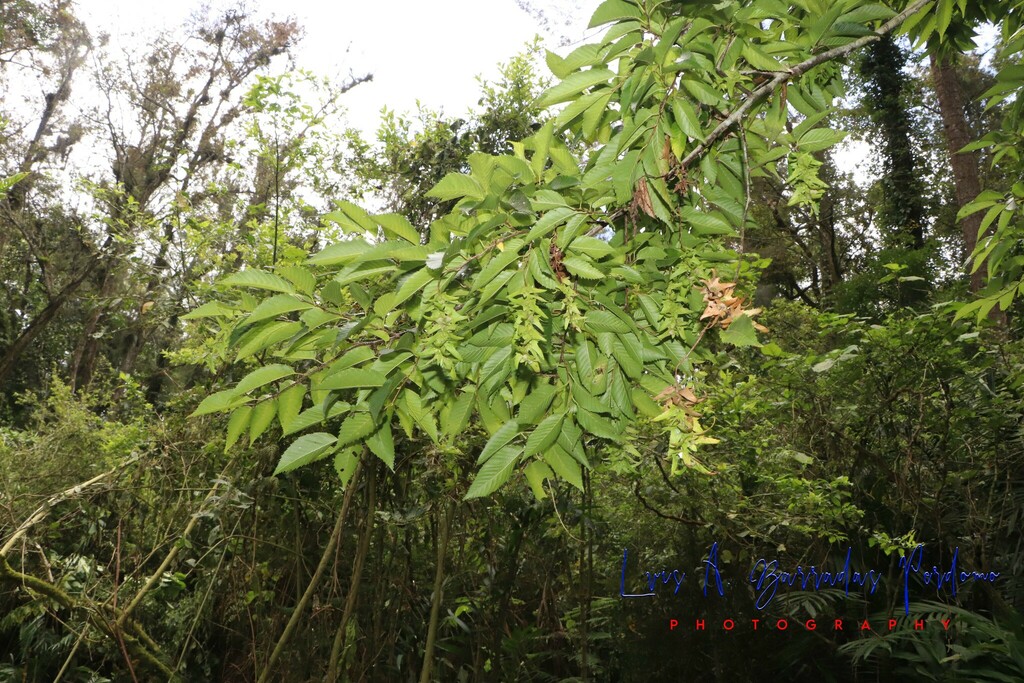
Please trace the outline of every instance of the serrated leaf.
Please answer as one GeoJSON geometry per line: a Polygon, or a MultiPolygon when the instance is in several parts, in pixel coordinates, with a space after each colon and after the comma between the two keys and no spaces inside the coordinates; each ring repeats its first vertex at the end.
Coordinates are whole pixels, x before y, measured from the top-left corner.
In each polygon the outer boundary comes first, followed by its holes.
{"type": "Polygon", "coordinates": [[[270,425],[277,414],[277,399],[269,399],[259,403],[254,407],[249,426],[249,442],[251,444],[263,434],[270,425]]]}
{"type": "Polygon", "coordinates": [[[556,445],[546,451],[543,456],[544,460],[557,474],[579,490],[583,491],[582,471],[579,463],[560,447],[556,445]]]}
{"type": "Polygon", "coordinates": [[[232,413],[229,419],[225,444],[224,452],[227,453],[231,447],[236,443],[241,435],[248,426],[251,416],[253,410],[251,406],[242,406],[235,409],[232,413]]]}
{"type": "Polygon", "coordinates": [[[281,265],[276,267],[276,272],[292,283],[300,292],[311,296],[316,286],[316,279],[308,269],[295,265],[281,265]]]}
{"type": "Polygon", "coordinates": [[[837,131],[826,128],[813,128],[800,137],[798,142],[798,146],[801,150],[809,152],[821,151],[828,148],[841,141],[847,134],[842,131],[837,131]]]}
{"type": "Polygon", "coordinates": [[[334,461],[334,468],[341,482],[343,489],[347,487],[354,474],[359,461],[359,449],[350,448],[346,448],[338,451],[335,456],[334,461]]]}
{"type": "Polygon", "coordinates": [[[339,390],[355,388],[369,388],[382,386],[386,380],[386,376],[374,370],[357,368],[350,368],[330,375],[314,388],[321,391],[332,390],[339,390]]]}
{"type": "Polygon", "coordinates": [[[703,133],[694,108],[690,103],[681,98],[674,98],[672,102],[672,109],[675,121],[684,135],[697,140],[703,140],[703,133]]]}
{"type": "Polygon", "coordinates": [[[378,298],[374,305],[374,312],[380,315],[385,315],[417,293],[428,283],[435,279],[435,274],[430,268],[421,268],[405,278],[397,291],[378,298]]]}
{"type": "Polygon", "coordinates": [[[524,454],[527,457],[542,452],[556,442],[564,419],[564,415],[549,415],[537,425],[527,438],[524,454]]]}
{"type": "Polygon", "coordinates": [[[549,466],[541,460],[535,460],[525,468],[524,473],[537,501],[546,498],[546,493],[543,488],[543,481],[546,479],[553,479],[555,475],[549,466]]]}
{"type": "Polygon", "coordinates": [[[472,177],[457,173],[450,173],[442,178],[440,182],[427,192],[426,196],[446,201],[469,196],[478,199],[484,198],[484,192],[479,183],[472,177]]]}
{"type": "Polygon", "coordinates": [[[273,364],[258,368],[250,373],[238,383],[234,389],[235,394],[240,396],[267,384],[295,374],[294,369],[289,366],[281,364],[273,364]]]}
{"type": "Polygon", "coordinates": [[[347,239],[328,245],[324,249],[308,258],[307,262],[315,265],[330,266],[349,262],[373,248],[369,243],[361,239],[347,239]]]}
{"type": "Polygon", "coordinates": [[[297,468],[310,463],[325,455],[328,449],[335,444],[337,440],[333,434],[321,432],[300,436],[296,441],[292,443],[282,456],[273,474],[277,475],[297,468]]]}
{"type": "Polygon", "coordinates": [[[485,445],[478,457],[477,464],[483,464],[501,449],[518,436],[519,432],[519,425],[517,419],[511,419],[504,423],[491,437],[485,445]]]}
{"type": "Polygon", "coordinates": [[[522,448],[517,446],[506,446],[495,453],[481,466],[464,499],[480,498],[489,495],[497,490],[509,479],[516,464],[522,452],[522,448]]]}
{"type": "Polygon", "coordinates": [[[338,433],[337,440],[339,446],[345,446],[361,440],[370,435],[374,431],[376,426],[370,414],[366,412],[356,412],[349,415],[343,422],[338,433]]]}
{"type": "Polygon", "coordinates": [[[372,452],[386,464],[394,472],[395,450],[392,431],[390,423],[385,422],[377,430],[366,439],[366,444],[370,451],[372,452]]]}
{"type": "Polygon", "coordinates": [[[592,259],[597,260],[611,255],[615,253],[615,249],[603,240],[586,235],[582,235],[574,239],[569,245],[567,251],[583,254],[592,259]]]}
{"type": "Polygon", "coordinates": [[[518,420],[519,424],[535,424],[547,410],[551,403],[557,391],[555,387],[546,383],[542,383],[530,391],[519,405],[518,420]]]}
{"type": "Polygon", "coordinates": [[[295,384],[282,392],[278,397],[278,418],[283,431],[287,432],[290,426],[299,415],[306,391],[305,385],[301,384],[295,384]]]}
{"type": "Polygon", "coordinates": [[[621,334],[629,332],[629,327],[621,320],[610,312],[602,310],[591,310],[586,313],[585,320],[586,326],[595,333],[610,332],[621,334]]]}
{"type": "Polygon", "coordinates": [[[239,350],[235,358],[236,363],[285,340],[289,339],[304,329],[302,323],[294,321],[276,321],[268,324],[251,337],[246,340],[239,350]]]}
{"type": "Polygon", "coordinates": [[[180,317],[185,320],[215,317],[231,316],[236,310],[220,302],[214,301],[210,301],[180,317]]]}
{"type": "Polygon", "coordinates": [[[562,262],[563,266],[572,274],[583,279],[596,280],[602,280],[608,276],[593,264],[588,258],[581,256],[566,256],[562,262]]]}
{"type": "Polygon", "coordinates": [[[643,19],[644,15],[637,6],[624,0],[605,0],[594,12],[588,25],[588,28],[593,28],[604,24],[623,19],[643,19]]]}
{"type": "Polygon", "coordinates": [[[247,398],[238,396],[234,390],[227,390],[217,392],[206,397],[189,417],[196,417],[207,414],[224,411],[246,402],[247,398]]]}
{"type": "Polygon", "coordinates": [[[616,75],[605,67],[595,67],[587,70],[572,73],[559,83],[545,91],[537,101],[538,106],[545,107],[573,99],[587,88],[600,84],[606,83],[616,75]]]}
{"type": "Polygon", "coordinates": [[[294,287],[284,279],[274,274],[258,270],[247,270],[231,274],[220,282],[223,285],[237,287],[247,287],[285,293],[294,293],[294,287]]]}
{"type": "Polygon", "coordinates": [[[420,235],[413,225],[402,215],[394,213],[373,216],[373,218],[384,230],[386,235],[399,238],[418,246],[420,245],[420,235]]]}
{"type": "Polygon", "coordinates": [[[469,422],[475,398],[475,393],[471,391],[464,391],[454,403],[449,411],[443,414],[441,423],[443,434],[450,436],[454,436],[459,434],[465,429],[469,422]]]}
{"type": "Polygon", "coordinates": [[[278,294],[263,301],[250,313],[245,322],[249,324],[275,317],[286,313],[313,308],[312,304],[304,302],[289,294],[278,294]]]}
{"type": "Polygon", "coordinates": [[[752,320],[748,315],[741,315],[732,322],[727,329],[720,334],[723,341],[738,347],[749,346],[760,346],[752,320]]]}

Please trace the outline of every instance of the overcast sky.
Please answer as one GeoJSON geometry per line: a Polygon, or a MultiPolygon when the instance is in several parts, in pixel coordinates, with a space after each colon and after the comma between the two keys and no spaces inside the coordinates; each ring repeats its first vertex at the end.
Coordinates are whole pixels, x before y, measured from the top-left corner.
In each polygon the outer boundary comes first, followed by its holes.
{"type": "MultiPolygon", "coordinates": [[[[585,27],[600,0],[531,0],[523,4],[543,12],[543,18],[534,17],[513,0],[390,0],[386,2],[248,0],[259,16],[295,16],[307,32],[296,54],[297,66],[341,81],[350,74],[374,73],[374,80],[348,93],[344,99],[351,123],[367,132],[375,131],[381,106],[401,111],[414,111],[416,101],[454,115],[463,114],[478,98],[477,75],[494,79],[497,65],[520,52],[535,35],[541,34],[549,47],[556,48],[560,41],[581,41],[586,34],[585,27]]],[[[179,27],[202,3],[188,0],[77,0],[82,16],[94,32],[106,31],[114,39],[166,27],[179,27]]],[[[216,8],[236,7],[237,2],[217,0],[206,3],[216,8]]]]}

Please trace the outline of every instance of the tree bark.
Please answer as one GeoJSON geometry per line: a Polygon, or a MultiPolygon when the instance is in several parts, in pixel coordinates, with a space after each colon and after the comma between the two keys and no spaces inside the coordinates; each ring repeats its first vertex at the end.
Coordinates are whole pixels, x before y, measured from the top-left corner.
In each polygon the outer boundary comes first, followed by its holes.
{"type": "MultiPolygon", "coordinates": [[[[963,90],[957,75],[955,64],[948,58],[941,58],[934,53],[930,55],[932,77],[938,99],[953,173],[958,208],[964,207],[981,193],[978,153],[959,151],[973,140],[966,116],[963,90]]],[[[977,245],[983,212],[977,212],[960,221],[968,260],[977,245]]],[[[987,280],[987,268],[983,263],[980,268],[970,275],[970,292],[978,292],[984,287],[987,280]]]]}

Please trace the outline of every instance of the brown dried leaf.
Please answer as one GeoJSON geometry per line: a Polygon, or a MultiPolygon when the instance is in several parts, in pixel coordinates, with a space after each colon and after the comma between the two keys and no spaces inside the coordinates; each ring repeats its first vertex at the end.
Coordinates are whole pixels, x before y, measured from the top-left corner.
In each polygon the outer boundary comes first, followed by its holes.
{"type": "Polygon", "coordinates": [[[633,202],[636,206],[650,217],[654,218],[655,214],[651,201],[646,177],[641,177],[637,183],[633,198],[633,202]]]}

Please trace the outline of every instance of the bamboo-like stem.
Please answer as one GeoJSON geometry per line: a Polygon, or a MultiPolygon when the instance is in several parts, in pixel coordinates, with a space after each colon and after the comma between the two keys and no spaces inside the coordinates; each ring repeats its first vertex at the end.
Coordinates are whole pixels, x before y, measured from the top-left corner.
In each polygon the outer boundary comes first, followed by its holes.
{"type": "MultiPolygon", "coordinates": [[[[147,594],[157,583],[170,566],[176,557],[181,547],[179,543],[174,543],[171,549],[159,566],[150,576],[141,589],[137,592],[129,603],[122,611],[117,623],[118,627],[123,626],[124,622],[138,606],[147,594]]],[[[200,519],[202,511],[218,492],[222,482],[229,472],[234,462],[232,459],[225,467],[201,504],[199,510],[192,515],[178,539],[188,539],[200,519]]]]}
{"type": "Polygon", "coordinates": [[[451,509],[450,503],[445,506],[444,511],[439,517],[439,537],[437,547],[437,556],[430,617],[422,667],[419,683],[430,683],[431,679],[433,660],[433,654],[436,642],[440,611],[443,595],[443,584],[445,577],[445,561],[449,536],[451,509]]]}
{"type": "Polygon", "coordinates": [[[304,610],[310,601],[334,553],[343,532],[348,511],[361,469],[361,459],[349,483],[334,527],[327,545],[324,549],[317,567],[303,595],[295,607],[285,628],[278,640],[259,678],[257,683],[266,683],[270,678],[273,668],[296,629],[304,610]]]}
{"type": "Polygon", "coordinates": [[[69,488],[50,497],[39,506],[12,534],[0,549],[0,558],[6,557],[10,551],[21,537],[25,535],[29,529],[45,519],[53,507],[66,500],[78,497],[89,488],[109,477],[125,469],[136,462],[140,457],[137,453],[119,466],[106,471],[86,481],[69,488]]]}
{"type": "Polygon", "coordinates": [[[374,463],[370,472],[367,490],[367,503],[364,527],[357,552],[350,582],[350,586],[341,620],[335,635],[330,655],[327,674],[325,678],[325,683],[336,683],[339,673],[338,669],[340,660],[345,648],[345,643],[347,627],[355,608],[359,593],[362,572],[369,549],[371,538],[375,528],[374,521],[376,502],[376,464],[374,463]]]}

